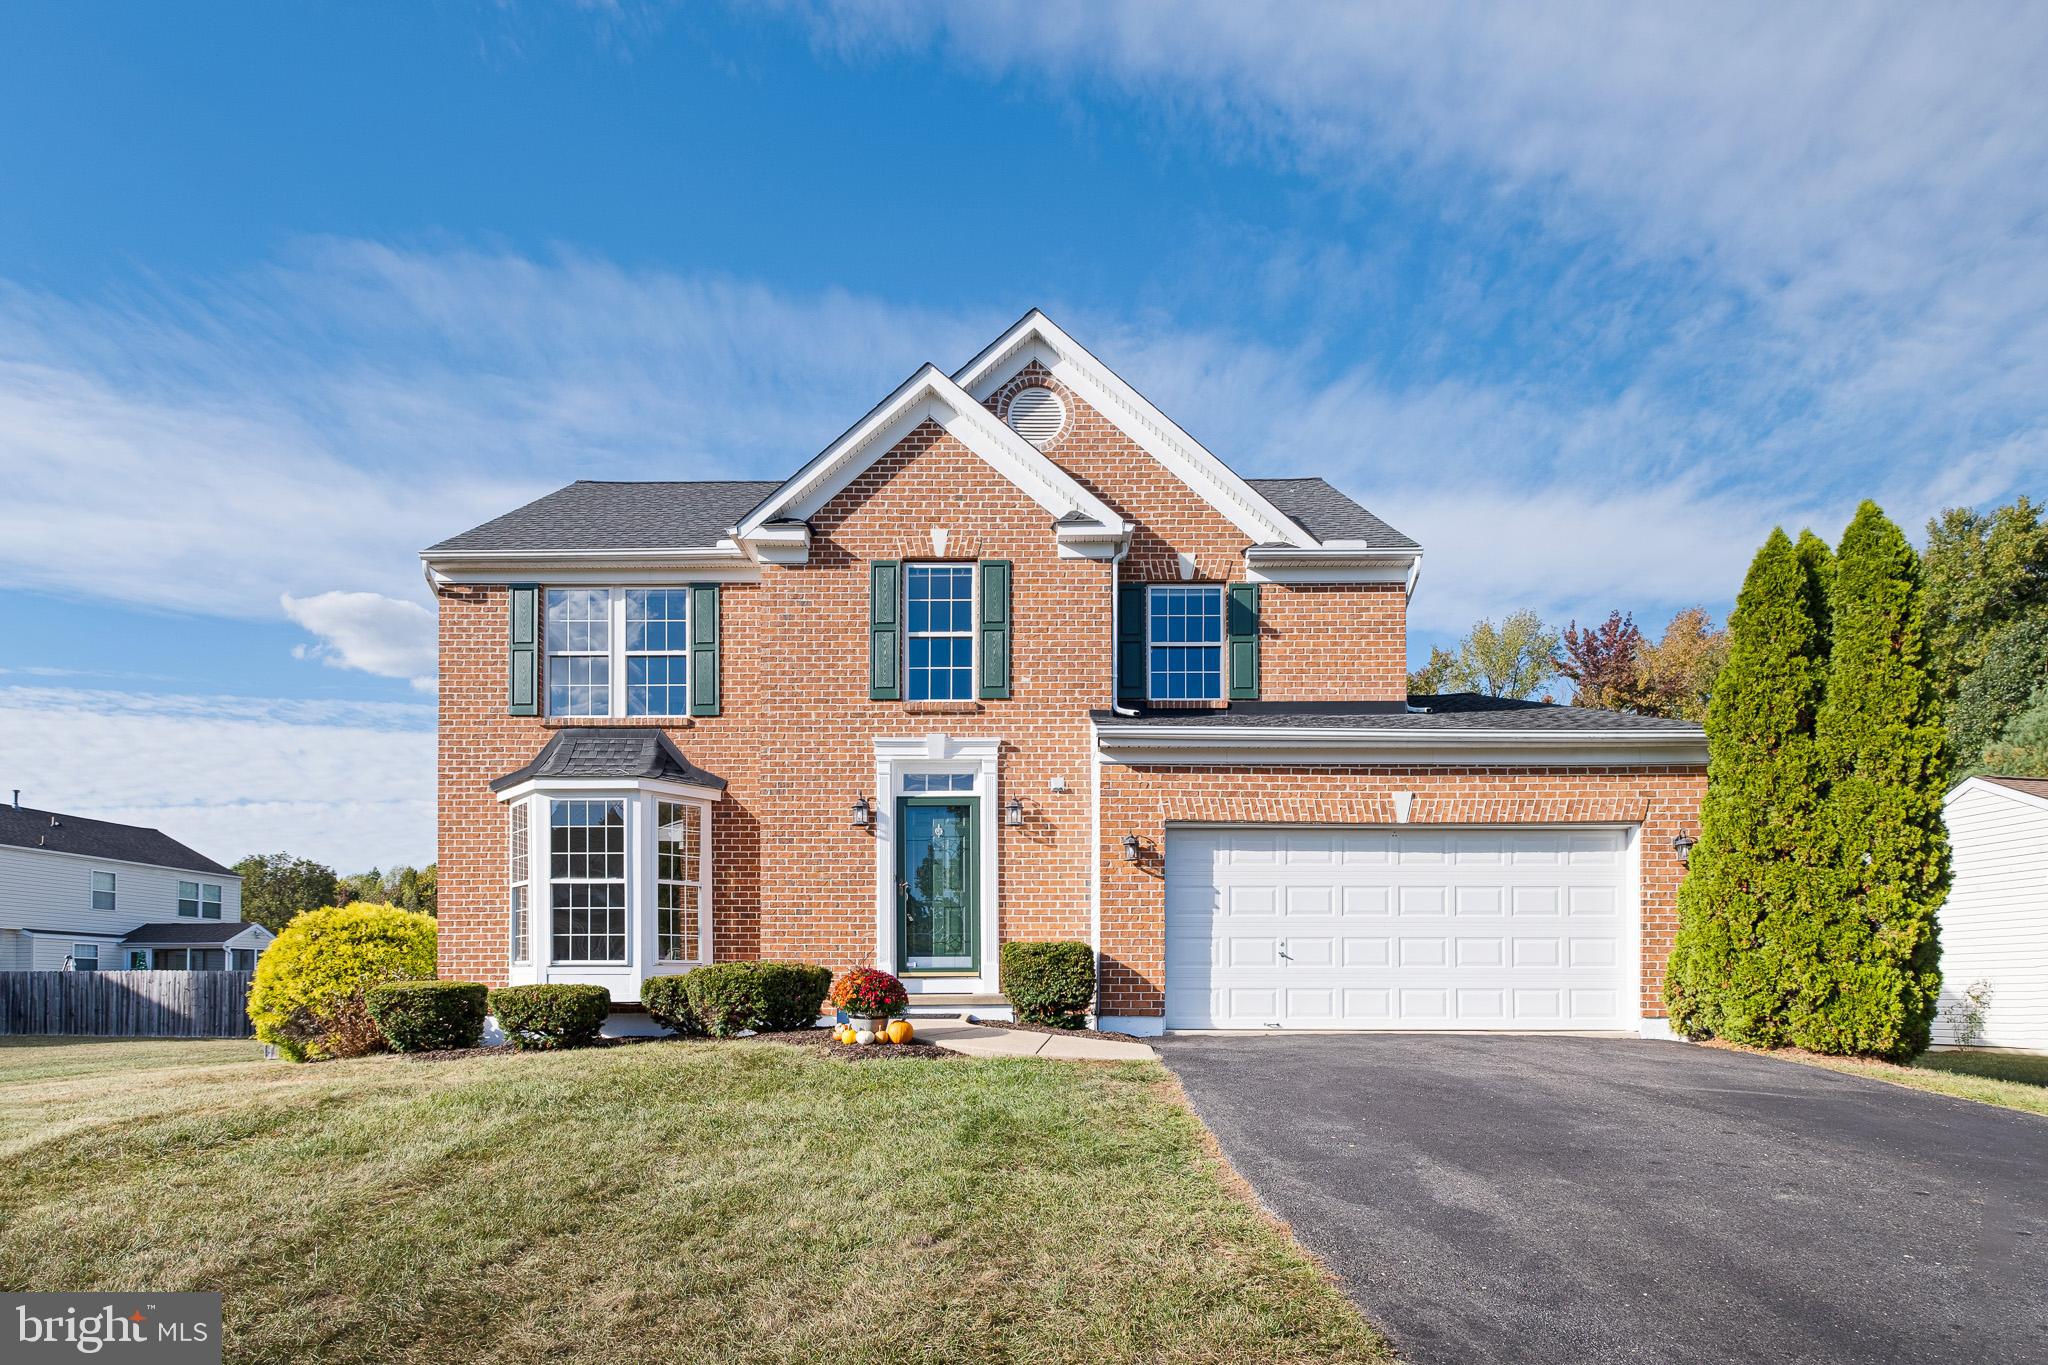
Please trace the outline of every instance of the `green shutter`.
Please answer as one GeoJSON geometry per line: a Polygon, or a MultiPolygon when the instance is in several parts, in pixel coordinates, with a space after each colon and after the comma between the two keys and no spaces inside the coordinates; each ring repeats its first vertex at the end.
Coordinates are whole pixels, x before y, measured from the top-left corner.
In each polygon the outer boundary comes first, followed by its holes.
{"type": "Polygon", "coordinates": [[[870,564],[870,699],[897,700],[901,697],[899,561],[877,560],[870,564]]]}
{"type": "Polygon", "coordinates": [[[979,658],[980,662],[979,696],[986,699],[1001,699],[1010,697],[1011,613],[1011,562],[1006,560],[984,560],[979,562],[980,588],[979,658]]]}
{"type": "Polygon", "coordinates": [[[538,644],[540,587],[529,584],[514,584],[509,587],[509,632],[508,714],[519,716],[539,715],[538,690],[538,644]]]}
{"type": "Polygon", "coordinates": [[[1116,697],[1121,704],[1132,705],[1142,703],[1146,696],[1147,584],[1120,584],[1118,603],[1117,676],[1116,697]]]}
{"type": "Polygon", "coordinates": [[[690,661],[689,692],[689,709],[692,716],[716,716],[720,714],[720,590],[718,584],[697,584],[690,587],[689,614],[690,661]]]}
{"type": "Polygon", "coordinates": [[[1257,700],[1260,694],[1259,629],[1259,583],[1233,583],[1228,586],[1227,615],[1227,633],[1229,648],[1229,699],[1234,700],[1257,700]]]}

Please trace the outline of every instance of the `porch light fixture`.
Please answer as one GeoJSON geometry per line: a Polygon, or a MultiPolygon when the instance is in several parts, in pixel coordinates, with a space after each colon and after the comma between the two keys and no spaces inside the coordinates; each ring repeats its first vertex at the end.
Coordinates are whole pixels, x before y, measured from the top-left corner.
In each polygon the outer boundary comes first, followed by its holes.
{"type": "Polygon", "coordinates": [[[1697,843],[1697,839],[1682,833],[1673,838],[1672,847],[1679,857],[1682,864],[1689,864],[1690,853],[1697,843]]]}
{"type": "Polygon", "coordinates": [[[1024,822],[1024,809],[1020,798],[1014,797],[1004,806],[1004,825],[1012,827],[1021,826],[1024,822]]]}
{"type": "Polygon", "coordinates": [[[872,815],[870,804],[865,797],[858,797],[851,805],[851,823],[853,827],[866,829],[871,825],[872,815]]]}
{"type": "Polygon", "coordinates": [[[1135,834],[1126,834],[1121,840],[1124,860],[1128,862],[1138,862],[1140,852],[1139,839],[1135,834]]]}

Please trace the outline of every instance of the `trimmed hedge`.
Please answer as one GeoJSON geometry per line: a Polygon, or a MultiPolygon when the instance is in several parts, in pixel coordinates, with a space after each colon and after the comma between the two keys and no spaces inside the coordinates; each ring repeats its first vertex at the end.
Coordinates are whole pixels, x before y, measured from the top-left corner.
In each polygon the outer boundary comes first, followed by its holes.
{"type": "Polygon", "coordinates": [[[368,1013],[393,1050],[403,1053],[476,1048],[481,1041],[487,1009],[488,988],[479,983],[432,980],[388,982],[373,987],[364,995],[368,1013]]]}
{"type": "Polygon", "coordinates": [[[1001,945],[1001,986],[1021,1021],[1064,1028],[1081,1028],[1095,993],[1095,955],[1088,944],[1080,941],[1012,942],[1001,945]]]}
{"type": "Polygon", "coordinates": [[[522,1049],[550,1049],[586,1046],[597,1037],[611,1010],[610,991],[599,985],[553,983],[504,987],[489,991],[488,1008],[513,1046],[522,1049]]]}
{"type": "Polygon", "coordinates": [[[680,1036],[733,1036],[746,1029],[785,1031],[815,1027],[831,984],[831,970],[801,963],[740,961],[707,965],[684,974],[652,978],[643,983],[641,999],[651,1018],[680,1036]]]}
{"type": "Polygon", "coordinates": [[[259,957],[247,1009],[258,1039],[276,1047],[281,1055],[294,1062],[314,1057],[351,1056],[381,1049],[384,1043],[364,1004],[364,991],[385,981],[429,978],[436,968],[436,921],[429,916],[379,904],[357,903],[344,907],[324,907],[297,915],[259,957]]]}

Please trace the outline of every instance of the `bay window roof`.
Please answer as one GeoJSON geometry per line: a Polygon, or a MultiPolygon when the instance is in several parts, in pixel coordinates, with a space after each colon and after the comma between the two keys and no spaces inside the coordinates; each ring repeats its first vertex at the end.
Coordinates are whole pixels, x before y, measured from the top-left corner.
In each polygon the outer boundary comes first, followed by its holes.
{"type": "Polygon", "coordinates": [[[661,729],[650,727],[574,727],[557,730],[533,761],[491,782],[493,792],[502,792],[526,782],[556,779],[606,779],[661,782],[722,792],[727,782],[691,763],[661,729]]]}

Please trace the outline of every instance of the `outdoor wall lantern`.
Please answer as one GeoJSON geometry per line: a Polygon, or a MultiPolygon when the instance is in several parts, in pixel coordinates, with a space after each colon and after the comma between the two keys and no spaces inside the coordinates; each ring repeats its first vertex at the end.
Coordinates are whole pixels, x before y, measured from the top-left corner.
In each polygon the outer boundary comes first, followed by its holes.
{"type": "Polygon", "coordinates": [[[1134,862],[1138,861],[1140,854],[1139,838],[1134,834],[1126,834],[1121,840],[1124,860],[1128,862],[1134,862]]]}
{"type": "Polygon", "coordinates": [[[1682,833],[1673,838],[1672,847],[1681,860],[1682,864],[1689,864],[1690,853],[1697,843],[1697,839],[1682,833]]]}
{"type": "Polygon", "coordinates": [[[871,825],[872,815],[870,804],[865,797],[859,797],[852,803],[851,812],[851,824],[857,828],[867,828],[871,825]]]}
{"type": "Polygon", "coordinates": [[[1014,797],[1004,806],[1004,825],[1014,827],[1021,826],[1024,822],[1024,809],[1020,798],[1014,797]]]}

